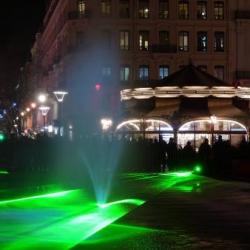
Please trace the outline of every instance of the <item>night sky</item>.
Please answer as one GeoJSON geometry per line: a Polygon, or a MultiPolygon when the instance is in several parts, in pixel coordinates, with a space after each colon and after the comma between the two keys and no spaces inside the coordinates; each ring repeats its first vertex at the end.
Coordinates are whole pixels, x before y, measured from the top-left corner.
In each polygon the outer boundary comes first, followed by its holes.
{"type": "Polygon", "coordinates": [[[11,96],[14,86],[17,86],[20,68],[24,65],[26,61],[30,59],[30,50],[34,41],[36,32],[41,28],[45,10],[45,0],[26,0],[22,1],[15,0],[11,1],[7,1],[1,5],[0,24],[0,82],[1,92],[11,96]]]}

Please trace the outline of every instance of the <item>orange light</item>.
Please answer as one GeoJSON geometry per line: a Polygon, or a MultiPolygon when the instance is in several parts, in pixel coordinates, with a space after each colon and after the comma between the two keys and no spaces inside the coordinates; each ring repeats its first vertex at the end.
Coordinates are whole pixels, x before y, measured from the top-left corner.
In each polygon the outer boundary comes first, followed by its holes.
{"type": "Polygon", "coordinates": [[[37,107],[37,104],[33,102],[32,104],[31,102],[31,108],[34,109],[37,107]]]}

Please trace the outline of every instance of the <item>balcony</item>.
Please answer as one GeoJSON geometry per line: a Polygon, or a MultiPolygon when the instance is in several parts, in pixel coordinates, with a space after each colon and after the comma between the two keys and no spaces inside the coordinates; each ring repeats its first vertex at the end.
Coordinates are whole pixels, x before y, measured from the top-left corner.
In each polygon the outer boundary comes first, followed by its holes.
{"type": "Polygon", "coordinates": [[[168,45],[158,44],[154,44],[150,46],[150,51],[154,53],[176,53],[177,51],[177,46],[175,45],[168,45]]]}
{"type": "Polygon", "coordinates": [[[78,11],[71,11],[73,12],[69,12],[68,15],[68,19],[71,20],[82,19],[91,17],[90,16],[90,12],[88,11],[84,11],[86,12],[82,13],[78,11]]]}
{"type": "Polygon", "coordinates": [[[236,11],[235,14],[235,18],[238,19],[250,19],[250,11],[236,11]]]}
{"type": "Polygon", "coordinates": [[[250,79],[250,71],[236,71],[236,75],[237,79],[250,79]]]}

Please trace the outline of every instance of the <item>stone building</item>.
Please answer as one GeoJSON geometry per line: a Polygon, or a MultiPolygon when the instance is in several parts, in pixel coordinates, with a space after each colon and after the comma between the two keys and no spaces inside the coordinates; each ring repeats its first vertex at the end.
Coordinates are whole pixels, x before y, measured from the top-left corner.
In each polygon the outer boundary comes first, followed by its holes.
{"type": "MultiPolygon", "coordinates": [[[[118,91],[135,86],[149,86],[153,82],[160,80],[186,66],[190,61],[199,68],[229,84],[247,86],[250,82],[250,58],[248,49],[250,38],[250,1],[246,0],[206,0],[103,0],[49,0],[48,6],[41,31],[37,35],[32,50],[32,61],[29,65],[30,79],[32,85],[37,89],[51,93],[56,89],[67,89],[69,93],[64,104],[64,115],[66,120],[71,120],[85,113],[92,114],[100,111],[100,116],[117,114],[120,96],[118,91]]],[[[50,112],[50,121],[57,119],[57,103],[51,100],[54,112],[50,112]]]]}

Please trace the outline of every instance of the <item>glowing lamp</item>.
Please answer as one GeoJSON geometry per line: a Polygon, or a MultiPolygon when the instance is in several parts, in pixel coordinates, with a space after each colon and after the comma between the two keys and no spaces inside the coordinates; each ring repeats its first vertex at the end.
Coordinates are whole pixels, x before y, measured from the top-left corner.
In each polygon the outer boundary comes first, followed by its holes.
{"type": "Polygon", "coordinates": [[[55,91],[53,92],[58,102],[63,102],[65,95],[66,95],[69,93],[65,91],[55,91]]]}
{"type": "Polygon", "coordinates": [[[29,112],[30,112],[30,108],[26,108],[26,111],[29,112]]]}
{"type": "Polygon", "coordinates": [[[196,173],[200,173],[202,170],[201,166],[197,165],[198,166],[195,166],[194,170],[196,173]]]}
{"type": "Polygon", "coordinates": [[[50,109],[50,107],[46,106],[43,106],[39,107],[40,112],[41,110],[42,116],[46,116],[48,113],[50,109]]]}
{"type": "Polygon", "coordinates": [[[111,127],[113,123],[111,119],[101,119],[101,123],[102,127],[103,130],[107,130],[111,127]]]}
{"type": "Polygon", "coordinates": [[[213,124],[215,124],[219,121],[217,121],[217,117],[215,115],[211,115],[213,116],[210,116],[210,119],[213,124]]]}
{"type": "Polygon", "coordinates": [[[25,112],[21,112],[20,115],[23,117],[25,114],[25,112]]]}
{"type": "Polygon", "coordinates": [[[96,91],[100,91],[101,89],[101,84],[100,83],[96,83],[95,87],[96,91]]]}
{"type": "Polygon", "coordinates": [[[5,139],[5,135],[2,133],[0,133],[0,142],[4,141],[5,139]]]}
{"type": "Polygon", "coordinates": [[[38,105],[34,102],[32,102],[30,106],[31,106],[32,109],[35,109],[37,106],[38,105]]]}
{"type": "Polygon", "coordinates": [[[45,103],[47,99],[47,98],[46,94],[39,94],[38,97],[38,101],[41,103],[45,103]]]}

